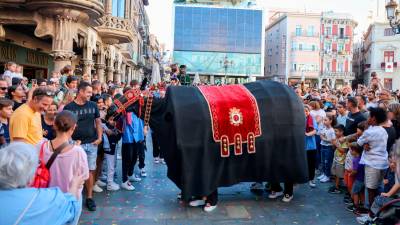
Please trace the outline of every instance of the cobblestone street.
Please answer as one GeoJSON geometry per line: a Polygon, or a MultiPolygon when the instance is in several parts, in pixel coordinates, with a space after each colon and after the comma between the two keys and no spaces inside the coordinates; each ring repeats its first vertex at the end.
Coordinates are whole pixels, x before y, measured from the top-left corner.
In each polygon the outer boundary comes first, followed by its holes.
{"type": "Polygon", "coordinates": [[[165,165],[153,163],[150,150],[146,152],[147,162],[146,169],[149,176],[138,183],[134,183],[136,190],[132,192],[122,190],[115,192],[106,192],[94,194],[97,205],[97,212],[83,211],[80,222],[81,225],[98,225],[141,224],[145,225],[158,224],[192,225],[201,224],[275,224],[279,225],[302,224],[313,224],[330,225],[341,224],[348,225],[357,224],[354,215],[346,210],[342,200],[342,195],[329,194],[327,190],[330,184],[322,184],[313,189],[304,184],[296,186],[294,190],[294,200],[290,203],[284,203],[279,200],[269,200],[266,193],[261,196],[254,195],[249,190],[250,183],[244,183],[227,188],[220,188],[219,203],[218,208],[210,213],[206,213],[200,208],[190,208],[178,202],[176,198],[179,189],[166,177],[167,169],[165,165]]]}

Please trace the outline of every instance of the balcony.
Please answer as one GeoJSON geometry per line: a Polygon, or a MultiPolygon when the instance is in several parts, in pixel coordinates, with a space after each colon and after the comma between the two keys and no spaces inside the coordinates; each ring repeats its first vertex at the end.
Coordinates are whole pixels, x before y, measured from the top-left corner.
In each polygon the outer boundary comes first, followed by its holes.
{"type": "Polygon", "coordinates": [[[74,10],[79,12],[83,12],[87,15],[80,17],[85,17],[82,19],[88,20],[91,24],[98,25],[98,21],[104,14],[104,7],[103,0],[56,0],[58,1],[52,0],[26,0],[25,5],[28,9],[33,10],[37,10],[41,13],[45,15],[58,15],[69,10],[74,10]]]}
{"type": "Polygon", "coordinates": [[[134,28],[131,21],[127,19],[115,17],[110,15],[106,15],[101,19],[102,23],[102,25],[98,27],[97,28],[99,34],[106,43],[111,44],[119,44],[133,42],[135,37],[134,28]]]}
{"type": "Polygon", "coordinates": [[[320,34],[315,32],[311,33],[310,33],[306,31],[301,31],[303,32],[298,33],[300,32],[292,32],[292,37],[310,37],[319,38],[320,36],[320,34]]]}
{"type": "Polygon", "coordinates": [[[321,78],[325,79],[327,78],[344,79],[354,79],[355,77],[355,73],[353,72],[338,72],[324,71],[322,75],[321,74],[321,78]]]}
{"type": "Polygon", "coordinates": [[[121,52],[123,56],[127,59],[127,61],[132,63],[133,64],[137,64],[137,52],[135,52],[134,45],[133,47],[132,43],[128,43],[121,45],[121,52]]]}
{"type": "MultiPolygon", "coordinates": [[[[381,69],[385,69],[386,67],[386,62],[382,62],[381,65],[381,69]]],[[[397,68],[397,62],[393,62],[393,68],[397,68]]]]}

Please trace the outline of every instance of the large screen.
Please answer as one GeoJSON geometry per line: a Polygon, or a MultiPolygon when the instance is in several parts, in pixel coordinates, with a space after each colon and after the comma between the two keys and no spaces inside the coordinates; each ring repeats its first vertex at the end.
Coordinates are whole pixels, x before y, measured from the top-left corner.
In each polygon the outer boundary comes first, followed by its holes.
{"type": "Polygon", "coordinates": [[[261,10],[251,9],[224,8],[210,7],[204,7],[182,6],[176,5],[175,10],[174,51],[194,51],[217,52],[244,53],[261,53],[262,43],[262,17],[263,15],[261,10]]]}
{"type": "Polygon", "coordinates": [[[175,61],[187,66],[187,71],[192,73],[209,74],[216,74],[220,75],[231,74],[244,76],[257,75],[261,75],[261,54],[228,53],[208,52],[201,52],[179,51],[174,51],[173,57],[175,61]],[[230,63],[228,67],[224,67],[224,61],[229,61],[230,63]]]}

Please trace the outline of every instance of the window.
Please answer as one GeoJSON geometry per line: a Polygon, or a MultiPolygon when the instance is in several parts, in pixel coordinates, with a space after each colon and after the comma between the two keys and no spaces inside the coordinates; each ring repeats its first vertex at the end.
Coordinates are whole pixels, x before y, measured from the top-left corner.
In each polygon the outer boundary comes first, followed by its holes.
{"type": "Polygon", "coordinates": [[[278,72],[279,67],[277,63],[275,66],[275,71],[278,72]]]}
{"type": "Polygon", "coordinates": [[[292,51],[298,50],[297,49],[297,43],[296,42],[292,42],[292,48],[291,46],[292,51]]]}
{"type": "Polygon", "coordinates": [[[303,49],[303,44],[300,43],[299,46],[299,50],[302,51],[303,49]]]}
{"type": "Polygon", "coordinates": [[[269,73],[273,72],[272,71],[272,65],[269,65],[269,73]]]}
{"type": "Polygon", "coordinates": [[[392,29],[393,28],[386,28],[384,31],[384,36],[394,36],[395,35],[392,29]]]}
{"type": "Polygon", "coordinates": [[[309,36],[313,36],[314,34],[314,26],[309,26],[307,31],[307,35],[309,36]]]}
{"type": "Polygon", "coordinates": [[[343,38],[344,38],[344,31],[345,29],[344,28],[340,28],[339,30],[339,34],[340,36],[338,37],[343,38]]]}
{"type": "Polygon", "coordinates": [[[344,51],[344,44],[343,43],[339,43],[338,46],[338,52],[340,52],[344,51]]]}
{"type": "Polygon", "coordinates": [[[332,30],[331,27],[325,27],[325,35],[331,35],[332,30]]]}
{"type": "Polygon", "coordinates": [[[394,62],[394,51],[384,51],[384,62],[394,62]]]}
{"type": "Polygon", "coordinates": [[[297,25],[296,28],[296,36],[301,36],[302,34],[302,29],[301,25],[297,25]]]}
{"type": "Polygon", "coordinates": [[[325,42],[324,45],[324,50],[327,51],[331,51],[331,43],[329,42],[325,42]]]}
{"type": "Polygon", "coordinates": [[[125,16],[125,0],[113,0],[112,3],[112,16],[124,18],[125,16]]]}
{"type": "Polygon", "coordinates": [[[297,71],[297,64],[293,64],[293,71],[297,71]]]}
{"type": "Polygon", "coordinates": [[[311,48],[312,51],[316,51],[316,46],[313,44],[311,48]]]}
{"type": "Polygon", "coordinates": [[[338,65],[338,72],[344,72],[344,66],[343,62],[339,62],[338,65]]]}
{"type": "Polygon", "coordinates": [[[326,62],[325,71],[331,71],[331,63],[330,62],[326,62]]]}

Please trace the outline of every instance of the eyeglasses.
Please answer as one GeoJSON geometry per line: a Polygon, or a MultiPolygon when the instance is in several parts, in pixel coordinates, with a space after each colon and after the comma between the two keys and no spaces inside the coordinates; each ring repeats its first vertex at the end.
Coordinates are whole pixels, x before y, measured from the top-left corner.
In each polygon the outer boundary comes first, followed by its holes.
{"type": "Polygon", "coordinates": [[[6,91],[8,88],[9,87],[0,87],[1,90],[6,91]]]}
{"type": "Polygon", "coordinates": [[[40,92],[32,96],[34,97],[43,96],[54,97],[55,95],[55,93],[51,91],[43,91],[45,92],[40,92]]]}

